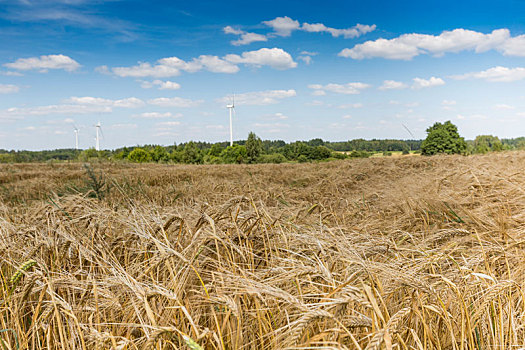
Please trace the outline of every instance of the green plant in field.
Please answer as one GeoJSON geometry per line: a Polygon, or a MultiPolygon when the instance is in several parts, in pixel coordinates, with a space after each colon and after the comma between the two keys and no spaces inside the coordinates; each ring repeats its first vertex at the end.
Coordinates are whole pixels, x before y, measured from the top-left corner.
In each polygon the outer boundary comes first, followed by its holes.
{"type": "Polygon", "coordinates": [[[109,194],[111,188],[111,184],[107,182],[105,176],[101,171],[97,174],[90,164],[87,163],[83,165],[86,172],[87,178],[85,181],[88,187],[89,191],[92,191],[93,196],[99,199],[103,198],[109,194]]]}

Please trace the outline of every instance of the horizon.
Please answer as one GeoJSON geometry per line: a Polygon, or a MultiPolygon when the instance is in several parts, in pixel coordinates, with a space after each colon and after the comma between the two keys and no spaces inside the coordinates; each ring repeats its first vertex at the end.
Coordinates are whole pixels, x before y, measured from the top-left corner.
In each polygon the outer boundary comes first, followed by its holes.
{"type": "Polygon", "coordinates": [[[525,136],[525,94],[520,92],[525,78],[525,26],[522,19],[525,3],[480,1],[421,3],[416,1],[388,2],[327,1],[321,6],[295,1],[284,2],[268,1],[246,5],[240,1],[185,3],[161,1],[0,0],[0,51],[0,149],[32,151],[75,148],[74,128],[79,126],[79,145],[82,150],[95,146],[95,124],[100,121],[104,135],[100,149],[114,149],[136,145],[171,145],[191,141],[217,143],[229,139],[228,101],[235,92],[234,140],[252,131],[262,139],[291,142],[319,138],[332,143],[355,139],[424,140],[427,127],[451,119],[465,139],[472,140],[478,135],[493,135],[503,139],[525,136]],[[409,137],[405,125],[415,137],[409,137]]]}

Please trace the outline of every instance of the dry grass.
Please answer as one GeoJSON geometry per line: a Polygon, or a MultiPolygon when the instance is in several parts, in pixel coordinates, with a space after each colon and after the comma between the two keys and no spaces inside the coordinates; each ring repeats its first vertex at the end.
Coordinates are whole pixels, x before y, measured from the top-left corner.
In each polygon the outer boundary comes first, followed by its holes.
{"type": "Polygon", "coordinates": [[[112,191],[102,199],[90,198],[82,164],[0,165],[0,349],[315,349],[515,349],[525,343],[524,313],[525,251],[525,153],[511,152],[484,156],[383,158],[315,164],[234,166],[183,166],[100,164],[94,167],[104,172],[112,191]]]}

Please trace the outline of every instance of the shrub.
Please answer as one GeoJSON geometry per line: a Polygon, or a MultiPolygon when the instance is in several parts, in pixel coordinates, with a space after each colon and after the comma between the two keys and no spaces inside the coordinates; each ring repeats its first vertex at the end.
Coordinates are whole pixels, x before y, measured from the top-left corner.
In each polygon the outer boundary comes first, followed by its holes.
{"type": "Polygon", "coordinates": [[[129,161],[138,163],[149,162],[152,160],[150,153],[145,150],[141,148],[135,148],[134,150],[129,153],[128,157],[127,157],[129,161]]]}
{"type": "Polygon", "coordinates": [[[278,164],[287,162],[287,160],[285,156],[279,153],[275,153],[273,154],[268,154],[262,155],[257,159],[258,163],[273,163],[278,164]]]}

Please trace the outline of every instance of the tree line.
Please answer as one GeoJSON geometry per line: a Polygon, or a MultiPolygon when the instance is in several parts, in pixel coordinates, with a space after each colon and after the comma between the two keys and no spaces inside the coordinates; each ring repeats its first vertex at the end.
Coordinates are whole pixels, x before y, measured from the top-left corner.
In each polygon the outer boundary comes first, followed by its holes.
{"type": "Polygon", "coordinates": [[[251,131],[246,140],[240,140],[230,147],[228,142],[213,143],[194,141],[167,146],[147,145],[98,151],[92,148],[87,150],[65,149],[34,151],[0,150],[0,163],[44,162],[49,161],[85,161],[94,159],[139,162],[164,162],[193,164],[274,163],[323,161],[335,159],[354,158],[365,158],[377,153],[389,155],[393,152],[401,152],[405,154],[416,152],[423,155],[444,154],[470,154],[517,149],[525,149],[525,137],[510,139],[503,139],[490,135],[481,135],[472,140],[465,141],[459,134],[457,127],[449,121],[442,123],[436,123],[427,129],[427,138],[422,140],[372,139],[373,140],[357,139],[335,142],[325,141],[319,138],[288,143],[282,140],[262,140],[251,131]]]}
{"type": "Polygon", "coordinates": [[[105,150],[97,151],[92,148],[86,150],[64,149],[40,151],[14,151],[0,150],[0,163],[60,161],[86,161],[92,159],[120,160],[134,162],[165,162],[195,164],[269,163],[322,161],[334,159],[355,158],[366,158],[378,152],[388,152],[399,151],[407,153],[420,150],[422,140],[371,140],[359,139],[337,142],[325,141],[319,138],[303,141],[299,141],[287,143],[282,140],[262,140],[251,131],[246,140],[238,140],[230,147],[228,142],[213,143],[194,141],[167,146],[153,145],[147,145],[131,147],[124,147],[113,150],[105,150]]]}

